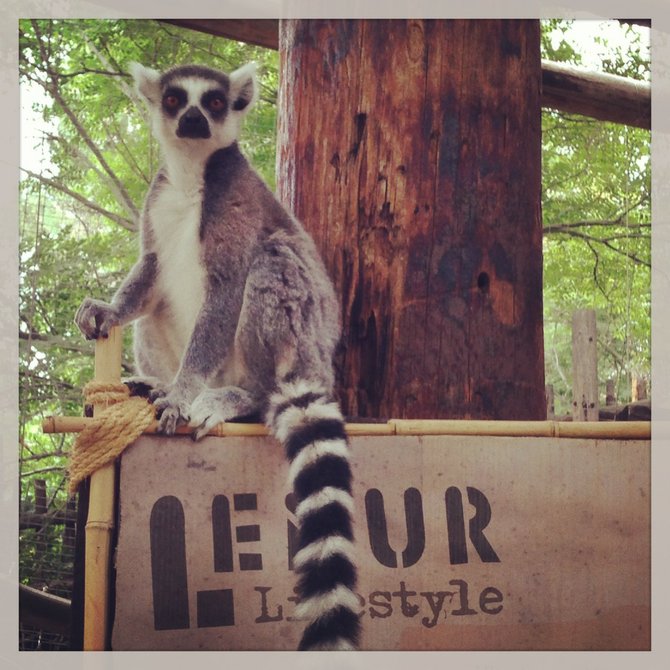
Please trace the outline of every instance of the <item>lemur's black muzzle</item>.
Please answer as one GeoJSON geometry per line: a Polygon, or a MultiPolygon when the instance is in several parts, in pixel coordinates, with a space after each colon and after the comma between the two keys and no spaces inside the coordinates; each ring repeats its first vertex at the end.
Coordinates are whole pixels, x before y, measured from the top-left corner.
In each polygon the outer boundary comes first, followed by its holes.
{"type": "Polygon", "coordinates": [[[181,138],[209,138],[211,133],[208,121],[198,107],[192,106],[183,114],[179,120],[176,135],[181,138]]]}

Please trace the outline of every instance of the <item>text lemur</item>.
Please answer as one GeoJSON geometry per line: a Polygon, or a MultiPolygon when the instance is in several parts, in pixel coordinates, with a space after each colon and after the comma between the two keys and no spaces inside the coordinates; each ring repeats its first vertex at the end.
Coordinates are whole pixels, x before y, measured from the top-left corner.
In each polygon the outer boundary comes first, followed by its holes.
{"type": "Polygon", "coordinates": [[[134,322],[134,353],[138,376],[129,381],[132,387],[147,386],[159,420],[159,431],[170,436],[179,424],[188,424],[199,439],[221,421],[261,415],[283,446],[289,463],[289,479],[296,497],[300,547],[294,558],[300,601],[296,614],[307,621],[299,649],[355,649],[359,632],[352,526],[351,468],[342,414],[333,394],[334,378],[332,356],[339,338],[339,308],[335,293],[312,239],[297,220],[287,213],[240,152],[237,142],[242,120],[256,100],[259,91],[253,64],[227,74],[202,66],[180,66],[161,73],[134,63],[132,70],[138,92],[146,101],[165,162],[150,186],[142,215],[139,259],[109,303],[87,297],[74,320],[87,338],[105,337],[112,326],[134,322]]]}

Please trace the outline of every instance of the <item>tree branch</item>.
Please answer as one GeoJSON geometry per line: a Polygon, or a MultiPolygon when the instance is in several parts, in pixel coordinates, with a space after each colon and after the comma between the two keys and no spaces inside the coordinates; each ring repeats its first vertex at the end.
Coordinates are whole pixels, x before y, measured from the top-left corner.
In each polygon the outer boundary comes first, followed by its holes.
{"type": "Polygon", "coordinates": [[[34,475],[39,474],[51,472],[63,472],[67,469],[65,465],[60,466],[54,466],[37,469],[33,471],[27,472],[22,472],[20,476],[24,478],[30,477],[34,475]]]}
{"type": "MultiPolygon", "coordinates": [[[[579,228],[600,227],[612,227],[617,226],[626,227],[628,230],[633,229],[640,229],[651,228],[651,224],[640,223],[629,225],[624,224],[620,219],[615,220],[593,221],[579,221],[570,223],[556,224],[545,226],[543,230],[544,234],[561,233],[568,233],[579,228]]],[[[636,237],[647,237],[640,234],[636,237]]]]}
{"type": "Polygon", "coordinates": [[[120,133],[118,125],[115,121],[115,127],[116,133],[113,140],[115,148],[118,150],[119,154],[125,158],[126,162],[132,170],[142,181],[148,185],[151,183],[151,179],[145,173],[136,159],[133,153],[128,146],[121,131],[120,133]]]}
{"type": "Polygon", "coordinates": [[[589,246],[592,246],[588,243],[597,243],[605,246],[615,252],[628,258],[636,263],[643,265],[650,268],[652,263],[640,258],[634,254],[627,252],[610,243],[611,238],[600,238],[580,232],[570,226],[566,225],[565,229],[560,229],[560,227],[553,227],[556,229],[550,232],[558,233],[585,240],[589,246]]]}
{"type": "Polygon", "coordinates": [[[139,212],[123,185],[107,162],[95,143],[91,138],[61,94],[58,85],[59,74],[49,69],[48,65],[49,61],[41,39],[41,32],[35,20],[31,21],[37,37],[38,45],[45,64],[46,70],[50,77],[51,82],[40,82],[48,93],[54,98],[98,161],[103,169],[117,189],[123,204],[135,220],[139,220],[139,212]]]}
{"type": "Polygon", "coordinates": [[[28,333],[19,330],[19,340],[23,340],[29,342],[38,342],[43,344],[45,348],[57,347],[86,355],[93,355],[93,344],[89,342],[78,345],[74,343],[71,338],[61,337],[42,334],[33,331],[28,333]]]}
{"type": "MultiPolygon", "coordinates": [[[[81,148],[62,137],[49,133],[44,133],[43,136],[49,141],[61,145],[66,153],[80,164],[84,164],[98,176],[101,181],[108,183],[113,193],[117,200],[121,201],[121,195],[116,187],[101,170],[81,148]]],[[[108,128],[106,128],[108,143],[118,150],[119,155],[123,156],[130,168],[144,181],[148,184],[150,181],[142,171],[139,165],[128,148],[118,128],[118,123],[114,120],[114,127],[115,133],[110,133],[108,128]]]]}
{"type": "Polygon", "coordinates": [[[77,76],[89,74],[96,74],[117,77],[126,77],[128,76],[124,73],[106,70],[91,69],[87,68],[83,68],[77,71],[73,71],[66,73],[58,73],[58,77],[61,79],[73,78],[77,76]]]}
{"type": "Polygon", "coordinates": [[[65,458],[69,457],[70,453],[60,450],[59,451],[55,451],[38,454],[33,454],[30,456],[24,457],[20,457],[19,460],[22,464],[30,461],[44,460],[48,458],[65,458]]]}
{"type": "MultiPolygon", "coordinates": [[[[114,73],[122,77],[116,81],[116,82],[123,93],[138,107],[142,108],[142,103],[139,97],[135,92],[134,88],[127,83],[125,79],[128,75],[121,73],[114,73]]],[[[109,70],[113,67],[107,58],[85,34],[84,39],[88,47],[103,66],[109,70]]]]}
{"type": "Polygon", "coordinates": [[[136,232],[138,228],[137,224],[133,221],[102,208],[90,201],[80,194],[73,191],[62,184],[54,180],[43,176],[24,168],[20,168],[24,173],[46,185],[56,189],[66,195],[74,199],[93,211],[94,211],[120,225],[124,228],[132,232],[136,232]]]}
{"type": "Polygon", "coordinates": [[[30,379],[30,383],[37,391],[39,385],[43,388],[53,389],[57,391],[64,391],[69,392],[78,390],[78,388],[67,382],[60,380],[56,380],[50,377],[44,377],[32,370],[23,370],[19,372],[19,376],[21,379],[28,378],[30,379]]]}
{"type": "Polygon", "coordinates": [[[123,185],[106,161],[104,157],[100,151],[76,117],[74,113],[68,106],[55,85],[47,89],[61,107],[77,131],[96,158],[116,189],[122,203],[136,221],[139,217],[139,212],[123,185]]]}

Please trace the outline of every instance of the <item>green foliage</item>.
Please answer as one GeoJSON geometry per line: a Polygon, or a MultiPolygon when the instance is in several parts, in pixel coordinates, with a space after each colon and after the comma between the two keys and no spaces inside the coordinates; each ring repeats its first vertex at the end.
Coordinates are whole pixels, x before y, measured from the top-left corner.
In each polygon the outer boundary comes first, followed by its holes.
{"type": "MultiPolygon", "coordinates": [[[[594,308],[597,313],[599,378],[604,401],[606,380],[614,379],[619,401],[629,401],[633,375],[646,377],[650,376],[650,337],[651,189],[650,132],[640,129],[544,109],[543,114],[543,216],[545,231],[544,249],[545,359],[546,382],[554,386],[557,413],[569,414],[571,410],[571,317],[576,308],[594,308]]],[[[648,79],[649,63],[641,53],[639,32],[623,29],[629,37],[631,49],[605,49],[605,38],[597,37],[602,50],[611,54],[602,60],[602,69],[615,74],[648,79]]],[[[578,64],[582,59],[565,39],[567,22],[545,22],[542,41],[544,58],[578,64]]]]}
{"type": "Polygon", "coordinates": [[[581,56],[566,39],[566,33],[575,21],[556,19],[542,21],[541,43],[542,57],[549,60],[577,65],[581,64],[581,56]]]}
{"type": "MultiPolygon", "coordinates": [[[[110,298],[136,258],[138,241],[136,233],[143,197],[160,160],[158,148],[149,131],[143,104],[137,99],[126,67],[134,60],[158,69],[193,61],[230,71],[251,60],[258,62],[262,98],[246,120],[242,147],[269,184],[274,187],[275,140],[274,135],[278,53],[153,21],[139,20],[21,20],[19,27],[20,73],[23,94],[41,90],[45,92],[33,105],[47,128],[42,139],[50,159],[36,174],[26,174],[21,183],[20,278],[20,459],[22,511],[30,512],[34,506],[33,480],[45,479],[52,509],[62,509],[66,501],[66,467],[72,436],[42,434],[41,421],[48,415],[81,415],[82,408],[81,388],[93,377],[93,344],[84,340],[72,320],[84,296],[110,298]]],[[[55,529],[48,527],[21,531],[20,580],[41,587],[49,566],[57,566],[62,559],[55,529]]],[[[127,329],[124,352],[125,374],[132,374],[131,331],[127,329]]]]}
{"type": "MultiPolygon", "coordinates": [[[[26,175],[21,184],[20,289],[20,415],[22,502],[28,510],[33,503],[32,480],[43,478],[56,507],[65,504],[65,460],[71,437],[43,435],[40,420],[48,414],[74,415],[81,412],[81,388],[92,376],[93,348],[76,330],[72,317],[84,296],[110,297],[136,257],[138,215],[145,191],[160,159],[155,141],[151,138],[144,109],[135,96],[126,67],[133,60],[161,69],[185,62],[205,63],[229,71],[252,59],[260,64],[261,99],[246,121],[242,148],[269,184],[274,188],[276,95],[278,87],[278,53],[154,21],[142,20],[20,20],[20,74],[23,91],[44,90],[47,97],[34,103],[48,129],[43,139],[51,160],[35,175],[26,175]]],[[[555,386],[558,412],[569,413],[571,376],[571,314],[578,307],[594,307],[598,313],[600,379],[616,378],[621,399],[627,398],[631,374],[650,374],[650,133],[641,130],[546,110],[543,114],[543,176],[545,341],[547,382],[555,386]]],[[[648,79],[649,65],[636,32],[631,31],[628,48],[607,48],[602,37],[601,69],[631,77],[648,79]]],[[[585,59],[570,38],[570,21],[543,21],[543,58],[580,65],[585,59]]],[[[34,556],[27,540],[21,560],[23,581],[34,556]]],[[[123,365],[132,369],[128,332],[123,365]]]]}

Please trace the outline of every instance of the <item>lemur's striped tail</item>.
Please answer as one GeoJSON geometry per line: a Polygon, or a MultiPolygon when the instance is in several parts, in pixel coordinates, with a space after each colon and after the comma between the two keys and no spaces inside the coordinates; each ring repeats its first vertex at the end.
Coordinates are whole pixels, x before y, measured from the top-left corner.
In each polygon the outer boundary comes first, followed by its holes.
{"type": "Polygon", "coordinates": [[[283,445],[290,464],[289,477],[297,503],[296,514],[299,526],[298,550],[294,558],[294,566],[298,576],[298,592],[300,601],[296,609],[296,616],[307,621],[299,650],[353,650],[357,648],[360,628],[358,613],[360,604],[354,590],[356,583],[356,569],[353,557],[351,474],[348,445],[343,418],[338,405],[319,387],[304,381],[280,384],[280,390],[271,397],[267,424],[283,445]]]}

